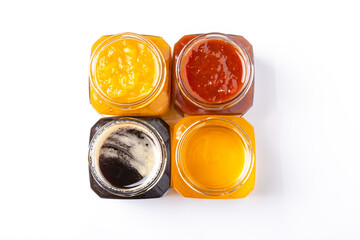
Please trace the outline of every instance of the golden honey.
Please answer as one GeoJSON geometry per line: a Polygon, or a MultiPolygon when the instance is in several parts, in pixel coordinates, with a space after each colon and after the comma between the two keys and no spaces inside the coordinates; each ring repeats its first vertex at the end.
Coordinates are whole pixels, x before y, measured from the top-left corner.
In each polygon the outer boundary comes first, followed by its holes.
{"type": "Polygon", "coordinates": [[[195,117],[185,117],[175,126],[172,138],[172,149],[173,153],[172,160],[172,185],[179,193],[186,197],[203,198],[237,198],[244,197],[254,188],[255,164],[255,146],[253,128],[247,121],[242,118],[235,117],[203,116],[197,116],[195,117]]]}

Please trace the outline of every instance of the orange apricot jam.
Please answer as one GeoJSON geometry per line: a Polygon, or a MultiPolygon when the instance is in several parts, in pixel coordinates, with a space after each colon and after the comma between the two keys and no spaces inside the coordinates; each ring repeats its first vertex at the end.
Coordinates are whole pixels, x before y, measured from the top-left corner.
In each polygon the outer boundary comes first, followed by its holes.
{"type": "Polygon", "coordinates": [[[170,103],[169,75],[170,55],[170,48],[162,38],[151,36],[143,36],[131,33],[124,33],[100,38],[93,46],[92,51],[90,69],[90,100],[93,107],[101,114],[107,115],[150,116],[154,116],[162,114],[167,111],[170,103]]]}
{"type": "Polygon", "coordinates": [[[101,91],[115,102],[128,103],[134,103],[145,98],[154,90],[159,74],[159,68],[156,57],[146,45],[135,39],[125,39],[123,40],[116,41],[106,46],[99,53],[96,64],[96,81],[101,91]]]}
{"type": "Polygon", "coordinates": [[[241,198],[246,196],[251,192],[254,187],[255,177],[255,144],[253,127],[243,118],[226,116],[196,116],[192,117],[186,117],[179,121],[175,126],[172,137],[172,185],[179,193],[185,197],[198,198],[241,198]]]}

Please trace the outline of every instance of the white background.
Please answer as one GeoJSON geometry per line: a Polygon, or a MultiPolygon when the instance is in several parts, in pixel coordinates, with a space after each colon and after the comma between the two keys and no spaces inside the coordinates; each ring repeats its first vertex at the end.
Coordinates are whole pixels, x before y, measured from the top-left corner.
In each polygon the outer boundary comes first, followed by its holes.
{"type": "Polygon", "coordinates": [[[354,1],[250,1],[148,1],[58,1],[1,1],[0,6],[0,137],[0,239],[220,239],[360,239],[360,159],[359,155],[360,117],[359,111],[360,51],[359,10],[354,1]],[[253,45],[255,54],[256,82],[254,106],[244,117],[255,126],[257,146],[257,172],[255,189],[246,199],[232,200],[209,200],[185,199],[171,189],[163,198],[153,200],[125,201],[100,199],[88,186],[87,153],[89,130],[100,117],[90,105],[88,98],[88,65],[91,45],[102,35],[126,31],[162,36],[171,46],[185,34],[217,31],[245,36],[253,45]]]}

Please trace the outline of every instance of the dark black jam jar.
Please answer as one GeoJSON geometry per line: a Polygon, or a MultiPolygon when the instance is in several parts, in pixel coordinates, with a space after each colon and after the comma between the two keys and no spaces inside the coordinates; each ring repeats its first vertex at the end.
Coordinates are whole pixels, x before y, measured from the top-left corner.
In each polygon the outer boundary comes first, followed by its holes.
{"type": "Polygon", "coordinates": [[[134,117],[111,117],[101,119],[92,127],[90,135],[89,152],[89,161],[90,183],[92,190],[103,198],[135,199],[152,198],[160,197],[170,188],[170,133],[169,126],[162,120],[158,118],[134,117]]]}

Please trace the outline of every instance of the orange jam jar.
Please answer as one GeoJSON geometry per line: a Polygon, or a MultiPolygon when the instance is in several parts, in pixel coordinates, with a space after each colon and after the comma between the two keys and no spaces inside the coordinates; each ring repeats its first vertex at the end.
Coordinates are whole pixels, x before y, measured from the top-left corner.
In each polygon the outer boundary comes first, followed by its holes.
{"type": "Polygon", "coordinates": [[[221,34],[223,33],[210,33],[199,35],[186,35],[177,42],[174,47],[172,72],[174,105],[179,110],[185,114],[192,115],[212,114],[231,115],[242,115],[248,111],[253,104],[254,80],[253,52],[251,44],[244,38],[240,36],[221,34]]]}
{"type": "Polygon", "coordinates": [[[164,113],[169,109],[170,99],[169,70],[171,54],[171,50],[169,46],[161,37],[140,35],[132,33],[123,33],[114,35],[102,37],[92,46],[89,81],[90,101],[95,110],[104,115],[151,116],[156,116],[164,113]]]}
{"type": "Polygon", "coordinates": [[[227,116],[194,116],[182,118],[175,126],[172,135],[172,161],[171,165],[172,181],[172,185],[183,197],[198,198],[220,198],[224,199],[235,198],[242,198],[246,196],[253,190],[255,181],[255,146],[254,129],[245,119],[237,117],[227,116]]]}

